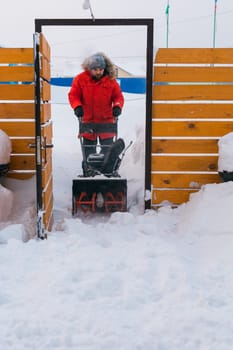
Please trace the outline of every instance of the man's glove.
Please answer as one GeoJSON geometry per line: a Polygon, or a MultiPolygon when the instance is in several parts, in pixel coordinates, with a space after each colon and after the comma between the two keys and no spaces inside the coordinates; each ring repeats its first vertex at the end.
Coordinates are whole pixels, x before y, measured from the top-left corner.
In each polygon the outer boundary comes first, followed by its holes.
{"type": "Polygon", "coordinates": [[[79,106],[75,108],[74,111],[75,115],[79,118],[82,118],[84,114],[83,107],[81,106],[79,106]]]}
{"type": "Polygon", "coordinates": [[[112,110],[112,113],[114,117],[118,117],[121,113],[121,108],[118,106],[114,106],[112,110]]]}

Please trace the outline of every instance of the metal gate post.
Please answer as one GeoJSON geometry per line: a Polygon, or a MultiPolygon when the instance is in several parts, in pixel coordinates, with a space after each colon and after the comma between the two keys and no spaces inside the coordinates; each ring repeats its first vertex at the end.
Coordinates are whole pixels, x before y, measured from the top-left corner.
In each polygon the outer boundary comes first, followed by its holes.
{"type": "Polygon", "coordinates": [[[40,113],[41,108],[40,83],[40,58],[39,54],[40,44],[40,33],[35,33],[33,37],[34,45],[34,71],[35,93],[35,137],[36,159],[36,184],[37,218],[37,234],[38,238],[42,239],[46,238],[43,222],[43,212],[42,189],[42,168],[41,135],[41,111],[40,113]]]}

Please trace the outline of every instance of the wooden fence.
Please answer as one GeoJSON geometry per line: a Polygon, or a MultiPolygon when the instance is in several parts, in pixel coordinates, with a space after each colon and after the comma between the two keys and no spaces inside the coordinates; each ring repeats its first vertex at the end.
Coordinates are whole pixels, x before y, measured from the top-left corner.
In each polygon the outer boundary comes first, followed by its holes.
{"type": "Polygon", "coordinates": [[[35,123],[34,100],[34,60],[32,48],[0,48],[0,128],[7,133],[11,140],[12,144],[12,152],[10,162],[10,176],[22,179],[29,178],[35,174],[35,149],[29,147],[35,142],[35,123]]]}
{"type": "MultiPolygon", "coordinates": [[[[25,180],[30,178],[36,174],[36,155],[35,151],[36,137],[35,112],[34,53],[33,48],[0,48],[0,128],[10,137],[12,144],[12,151],[10,161],[9,177],[25,180]]],[[[40,110],[41,140],[42,180],[42,191],[44,211],[43,223],[46,229],[51,229],[53,200],[52,191],[52,149],[44,147],[52,142],[52,132],[51,109],[50,101],[51,97],[50,86],[48,82],[50,79],[50,48],[42,33],[40,36],[40,95],[41,99],[40,110]]]]}
{"type": "Polygon", "coordinates": [[[221,136],[233,131],[233,49],[184,49],[159,49],[156,56],[154,65],[152,121],[152,206],[157,207],[165,200],[177,205],[187,201],[190,194],[198,190],[204,184],[221,182],[218,173],[218,141],[221,136]]]}

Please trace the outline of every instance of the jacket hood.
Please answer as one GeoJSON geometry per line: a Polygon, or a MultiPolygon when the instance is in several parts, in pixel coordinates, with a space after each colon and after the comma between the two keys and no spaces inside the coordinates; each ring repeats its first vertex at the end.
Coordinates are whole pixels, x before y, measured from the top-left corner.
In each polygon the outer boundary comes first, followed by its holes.
{"type": "MultiPolygon", "coordinates": [[[[116,76],[116,68],[112,61],[103,53],[101,52],[99,52],[94,55],[102,56],[104,59],[106,65],[105,70],[105,72],[109,75],[110,79],[114,79],[116,76]]],[[[93,55],[91,56],[86,58],[82,64],[82,68],[87,71],[91,69],[90,67],[91,61],[92,63],[91,59],[93,56],[93,55]]]]}

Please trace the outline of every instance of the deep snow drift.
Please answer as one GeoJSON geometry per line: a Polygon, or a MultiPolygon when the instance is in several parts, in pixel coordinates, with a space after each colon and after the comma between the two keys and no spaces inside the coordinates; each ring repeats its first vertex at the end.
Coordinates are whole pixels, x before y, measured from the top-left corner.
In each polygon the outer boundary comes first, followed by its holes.
{"type": "MultiPolygon", "coordinates": [[[[89,350],[136,350],[231,350],[233,341],[233,279],[232,275],[233,263],[232,247],[233,243],[233,182],[205,185],[199,192],[192,195],[189,202],[174,210],[169,207],[143,212],[143,162],[144,156],[143,131],[135,110],[129,102],[120,124],[120,134],[125,136],[126,143],[133,139],[133,144],[124,159],[121,172],[128,176],[129,192],[129,213],[115,213],[109,216],[89,219],[71,218],[71,181],[80,171],[80,151],[76,137],[77,122],[67,105],[55,105],[54,110],[54,174],[55,224],[47,241],[31,239],[26,243],[22,243],[22,238],[26,240],[33,235],[34,219],[35,187],[34,178],[26,182],[11,180],[4,181],[4,185],[14,193],[14,205],[11,217],[1,224],[0,241],[0,343],[3,350],[66,350],[70,349],[89,350]],[[126,122],[131,125],[130,132],[123,129],[126,122]]],[[[138,100],[137,111],[143,111],[144,100],[138,100]]]]}

